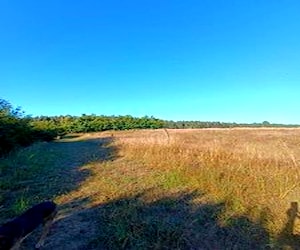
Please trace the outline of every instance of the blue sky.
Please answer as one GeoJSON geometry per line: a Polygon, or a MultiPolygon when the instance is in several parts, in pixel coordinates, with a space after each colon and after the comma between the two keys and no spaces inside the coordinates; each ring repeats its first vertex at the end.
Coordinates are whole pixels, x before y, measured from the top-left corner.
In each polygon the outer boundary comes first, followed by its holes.
{"type": "Polygon", "coordinates": [[[300,103],[299,99],[300,87],[300,1],[296,0],[242,0],[184,0],[100,1],[55,0],[47,1],[1,0],[0,5],[0,97],[25,110],[27,114],[38,115],[91,114],[144,116],[151,115],[162,119],[241,122],[261,122],[265,120],[278,123],[300,123],[300,103]]]}

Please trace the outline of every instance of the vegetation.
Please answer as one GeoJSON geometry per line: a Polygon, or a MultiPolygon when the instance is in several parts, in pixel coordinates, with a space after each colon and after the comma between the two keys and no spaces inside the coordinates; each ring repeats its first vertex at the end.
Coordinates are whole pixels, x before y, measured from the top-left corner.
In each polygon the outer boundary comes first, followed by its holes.
{"type": "Polygon", "coordinates": [[[105,116],[87,115],[83,114],[83,115],[79,117],[75,116],[60,116],[48,117],[44,116],[31,118],[31,123],[35,128],[44,129],[51,129],[56,131],[62,135],[68,133],[96,132],[104,131],[109,130],[118,130],[141,129],[145,129],[147,128],[152,129],[163,128],[163,121],[155,118],[146,116],[141,118],[137,118],[130,116],[105,116]]]}
{"type": "Polygon", "coordinates": [[[300,127],[300,125],[292,124],[274,124],[267,121],[263,121],[262,123],[250,123],[252,124],[244,123],[239,123],[213,122],[193,121],[164,121],[164,127],[167,128],[183,129],[200,128],[237,128],[241,127],[242,128],[246,127],[253,128],[259,128],[263,127],[274,128],[281,128],[285,127],[290,128],[300,127]]]}
{"type": "MultiPolygon", "coordinates": [[[[296,129],[242,129],[220,130],[161,130],[117,131],[111,137],[111,132],[87,133],[80,135],[68,136],[63,139],[48,143],[40,143],[13,153],[8,157],[0,161],[0,180],[1,186],[0,221],[2,222],[38,202],[47,199],[54,199],[59,205],[59,214],[46,243],[45,249],[199,249],[298,249],[299,243],[298,195],[300,191],[299,155],[300,131],[296,129]]],[[[31,249],[35,235],[27,239],[24,249],[31,249]]]]}
{"type": "Polygon", "coordinates": [[[40,129],[31,125],[31,119],[28,117],[24,117],[24,115],[20,108],[14,109],[10,103],[4,100],[0,99],[0,156],[18,147],[23,146],[27,146],[36,141],[41,140],[50,140],[55,136],[56,132],[48,129],[40,129]]]}
{"type": "Polygon", "coordinates": [[[297,127],[297,125],[272,124],[266,121],[261,123],[247,124],[212,122],[190,121],[166,121],[151,117],[146,116],[144,117],[138,118],[127,115],[128,116],[107,116],[87,115],[83,114],[81,117],[73,116],[58,116],[50,117],[44,116],[31,118],[31,124],[36,128],[55,131],[60,135],[68,133],[98,132],[110,130],[119,130],[142,129],[147,129],[172,128],[178,129],[201,128],[223,128],[246,127],[297,127]]]}
{"type": "MultiPolygon", "coordinates": [[[[237,124],[213,122],[181,121],[177,122],[160,120],[153,117],[109,116],[84,115],[80,116],[26,117],[20,108],[14,108],[8,101],[0,100],[0,191],[0,223],[18,214],[37,202],[49,199],[55,200],[59,205],[60,210],[57,223],[59,230],[52,233],[46,249],[60,248],[85,249],[195,249],[200,246],[206,249],[257,249],[274,248],[297,249],[300,239],[298,202],[300,190],[299,155],[299,130],[290,128],[268,129],[279,126],[265,121],[260,124],[237,124]],[[191,130],[187,128],[232,128],[241,126],[250,128],[223,130],[191,130]],[[76,225],[70,233],[70,224],[76,225]],[[251,129],[263,126],[267,129],[251,129]],[[62,139],[51,142],[57,136],[62,139]],[[141,130],[150,128],[159,130],[141,130]]],[[[25,245],[25,249],[31,249],[30,238],[25,245]]]]}
{"type": "Polygon", "coordinates": [[[0,156],[5,154],[16,148],[23,146],[27,146],[37,141],[52,141],[55,137],[64,135],[68,133],[93,132],[99,131],[114,130],[143,129],[149,128],[152,129],[163,128],[163,121],[152,117],[135,118],[131,116],[109,116],[83,115],[79,117],[73,116],[61,116],[47,117],[49,116],[34,117],[24,116],[24,114],[19,107],[15,109],[9,102],[0,98],[0,156]]]}
{"type": "Polygon", "coordinates": [[[266,121],[261,123],[247,124],[212,122],[190,121],[166,121],[152,117],[145,116],[140,118],[129,116],[104,116],[90,115],[72,116],[68,115],[64,116],[46,116],[34,117],[24,116],[24,114],[19,107],[14,109],[10,103],[0,98],[0,156],[20,146],[27,146],[36,141],[49,141],[58,136],[62,136],[69,133],[99,132],[103,131],[112,130],[148,129],[171,128],[183,129],[194,128],[223,128],[246,127],[297,127],[297,125],[292,125],[272,124],[266,121]]]}

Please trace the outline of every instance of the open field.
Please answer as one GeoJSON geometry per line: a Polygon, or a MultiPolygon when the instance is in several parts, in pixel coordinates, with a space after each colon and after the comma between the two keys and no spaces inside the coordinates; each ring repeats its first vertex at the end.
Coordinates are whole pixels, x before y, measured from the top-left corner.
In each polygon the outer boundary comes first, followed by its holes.
{"type": "MultiPolygon", "coordinates": [[[[115,132],[107,132],[69,136],[51,143],[40,143],[21,150],[0,161],[0,223],[4,222],[37,202],[47,199],[52,199],[59,204],[59,214],[43,249],[287,249],[300,249],[300,221],[298,211],[298,204],[300,197],[300,129],[204,129],[202,130],[146,130],[115,132]]],[[[24,241],[22,249],[32,249],[37,232],[24,241]]]]}

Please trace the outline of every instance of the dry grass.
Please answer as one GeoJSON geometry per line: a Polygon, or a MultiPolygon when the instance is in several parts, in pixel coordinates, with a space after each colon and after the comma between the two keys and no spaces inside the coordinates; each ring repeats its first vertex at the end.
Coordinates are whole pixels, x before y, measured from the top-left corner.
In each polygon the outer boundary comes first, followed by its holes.
{"type": "Polygon", "coordinates": [[[285,130],[173,130],[169,131],[170,142],[166,143],[166,135],[161,131],[156,131],[151,134],[137,133],[132,136],[121,135],[117,142],[123,155],[131,162],[140,163],[144,171],[159,174],[162,180],[157,183],[168,189],[187,188],[193,190],[199,190],[206,193],[210,200],[217,202],[225,201],[230,204],[227,208],[229,216],[246,213],[254,219],[258,212],[267,209],[272,219],[268,222],[267,228],[273,233],[278,233],[284,224],[286,219],[285,212],[291,201],[298,201],[300,197],[299,189],[300,159],[300,130],[285,130]]]}
{"type": "MultiPolygon", "coordinates": [[[[56,157],[50,159],[51,163],[46,165],[51,171],[51,176],[57,176],[57,180],[48,186],[50,194],[37,187],[27,186],[28,192],[22,198],[28,206],[38,200],[31,195],[33,190],[40,199],[51,197],[60,205],[60,215],[45,249],[166,249],[254,249],[277,248],[294,249],[299,244],[297,204],[300,197],[300,129],[226,129],[208,130],[153,130],[97,133],[93,134],[84,134],[77,138],[71,138],[45,145],[41,152],[34,151],[35,155],[44,154],[49,156],[49,148],[56,157]],[[77,239],[68,243],[67,239],[73,239],[84,234],[86,239],[77,239]],[[69,230],[71,224],[74,230],[69,230]]],[[[38,174],[30,175],[30,180],[39,183],[46,179],[45,168],[39,168],[38,174]]],[[[19,198],[12,198],[4,203],[7,217],[19,198]]],[[[15,184],[8,188],[6,183],[6,188],[9,192],[15,184]]]]}

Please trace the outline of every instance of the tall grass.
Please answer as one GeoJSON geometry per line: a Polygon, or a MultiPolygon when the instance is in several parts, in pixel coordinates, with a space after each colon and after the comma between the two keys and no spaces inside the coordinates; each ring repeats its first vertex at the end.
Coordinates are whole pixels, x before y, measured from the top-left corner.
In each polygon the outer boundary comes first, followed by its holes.
{"type": "Polygon", "coordinates": [[[300,150],[297,145],[300,145],[299,130],[203,130],[175,131],[169,130],[171,141],[166,140],[166,136],[162,131],[153,133],[152,135],[140,134],[132,137],[122,135],[118,142],[124,156],[132,162],[138,162],[143,164],[143,170],[158,173],[157,182],[167,192],[173,189],[180,189],[184,188],[200,190],[204,192],[211,201],[218,202],[226,202],[226,211],[221,219],[225,222],[234,216],[245,214],[253,220],[258,220],[262,211],[268,211],[268,217],[265,223],[266,228],[274,235],[279,234],[286,222],[286,212],[291,201],[299,200],[300,189],[299,185],[300,171],[299,164],[300,150]]]}
{"type": "MultiPolygon", "coordinates": [[[[299,177],[300,143],[299,130],[264,129],[250,130],[245,129],[231,130],[154,130],[114,132],[114,147],[118,148],[118,157],[116,161],[99,164],[95,163],[86,167],[93,173],[83,184],[80,189],[59,198],[60,202],[67,202],[89,196],[93,207],[99,209],[98,219],[100,235],[92,237],[91,246],[96,247],[102,246],[112,249],[136,249],[140,246],[145,249],[163,249],[171,246],[175,249],[193,249],[201,245],[205,249],[235,249],[280,248],[285,245],[295,247],[298,243],[296,226],[292,235],[289,224],[295,224],[289,213],[291,202],[298,202],[300,197],[299,177]],[[195,194],[184,202],[189,194],[195,194]]],[[[88,135],[88,137],[106,136],[107,133],[88,135]]]]}
{"type": "Polygon", "coordinates": [[[300,196],[300,146],[300,129],[227,129],[207,130],[148,130],[93,133],[48,144],[37,144],[2,162],[0,186],[8,198],[10,190],[14,196],[9,198],[11,202],[1,200],[7,207],[5,211],[11,210],[15,214],[32,204],[37,199],[33,197],[52,197],[60,206],[60,232],[54,235],[48,249],[69,246],[60,240],[65,237],[80,239],[74,230],[70,232],[68,223],[75,224],[79,232],[91,231],[84,243],[74,242],[74,249],[234,249],[297,248],[299,244],[299,231],[296,221],[300,196]],[[102,140],[101,147],[94,140],[102,140]],[[43,188],[43,183],[47,183],[47,187],[43,188]],[[114,157],[106,157],[110,153],[114,157]],[[78,211],[81,216],[78,220],[78,211]]]}

